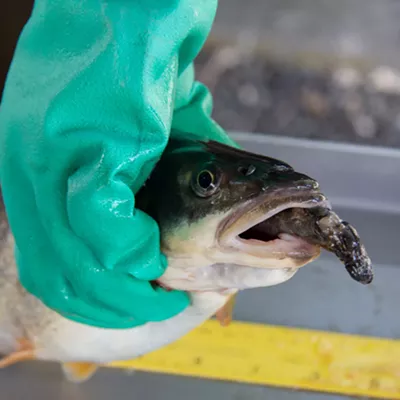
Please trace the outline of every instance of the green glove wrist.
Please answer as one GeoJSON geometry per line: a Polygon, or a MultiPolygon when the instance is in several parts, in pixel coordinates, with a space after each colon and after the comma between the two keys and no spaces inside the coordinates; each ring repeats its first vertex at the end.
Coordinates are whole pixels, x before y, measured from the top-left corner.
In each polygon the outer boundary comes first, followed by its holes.
{"type": "Polygon", "coordinates": [[[237,147],[237,145],[215,121],[211,118],[212,108],[212,97],[206,86],[199,82],[194,82],[194,68],[192,63],[182,75],[179,80],[179,87],[181,91],[180,103],[176,104],[172,126],[172,135],[182,134],[182,132],[200,140],[213,140],[237,147]]]}

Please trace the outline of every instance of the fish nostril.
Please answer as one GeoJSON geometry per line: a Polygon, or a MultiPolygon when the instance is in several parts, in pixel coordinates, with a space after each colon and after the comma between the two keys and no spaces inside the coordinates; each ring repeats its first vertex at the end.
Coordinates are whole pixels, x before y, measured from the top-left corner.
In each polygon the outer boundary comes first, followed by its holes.
{"type": "Polygon", "coordinates": [[[288,166],[281,164],[277,165],[275,165],[273,169],[275,173],[286,172],[292,171],[292,169],[288,166]]]}
{"type": "Polygon", "coordinates": [[[238,172],[245,176],[247,176],[251,175],[255,172],[256,168],[255,166],[250,164],[251,165],[243,166],[239,166],[238,168],[238,172]]]}

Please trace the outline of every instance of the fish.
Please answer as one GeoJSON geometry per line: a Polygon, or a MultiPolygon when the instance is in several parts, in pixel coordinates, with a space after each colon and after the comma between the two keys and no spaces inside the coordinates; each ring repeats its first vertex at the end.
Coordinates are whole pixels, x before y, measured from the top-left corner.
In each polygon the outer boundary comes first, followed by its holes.
{"type": "Polygon", "coordinates": [[[372,263],[354,227],[339,218],[316,180],[296,170],[283,161],[216,142],[172,138],[145,183],[135,195],[135,206],[153,218],[159,225],[161,250],[168,260],[168,265],[164,273],[152,283],[168,290],[184,290],[190,296],[190,305],[180,313],[164,321],[149,322],[137,327],[122,329],[103,329],[70,320],[51,309],[23,288],[19,281],[14,255],[15,240],[7,224],[4,204],[0,217],[0,350],[3,357],[0,361],[0,367],[5,368],[15,363],[31,360],[53,361],[59,363],[66,378],[74,382],[82,382],[90,378],[98,368],[110,362],[133,359],[163,347],[177,340],[209,319],[216,317],[224,327],[230,324],[237,294],[243,290],[278,285],[292,279],[299,270],[319,257],[322,250],[327,250],[336,256],[354,280],[363,284],[371,284],[373,277],[372,263]]]}

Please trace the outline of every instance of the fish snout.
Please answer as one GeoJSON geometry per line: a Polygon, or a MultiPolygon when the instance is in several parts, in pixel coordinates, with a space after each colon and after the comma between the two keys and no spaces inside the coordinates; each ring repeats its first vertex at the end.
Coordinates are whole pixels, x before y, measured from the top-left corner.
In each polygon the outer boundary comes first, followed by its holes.
{"type": "Polygon", "coordinates": [[[299,173],[295,173],[296,177],[294,181],[295,186],[299,189],[308,190],[318,190],[319,188],[319,183],[306,175],[299,173]]]}
{"type": "Polygon", "coordinates": [[[288,171],[284,172],[275,172],[265,177],[265,183],[270,185],[272,180],[276,186],[282,189],[287,189],[299,191],[315,191],[319,190],[319,183],[315,180],[304,174],[293,171],[288,171]]]}

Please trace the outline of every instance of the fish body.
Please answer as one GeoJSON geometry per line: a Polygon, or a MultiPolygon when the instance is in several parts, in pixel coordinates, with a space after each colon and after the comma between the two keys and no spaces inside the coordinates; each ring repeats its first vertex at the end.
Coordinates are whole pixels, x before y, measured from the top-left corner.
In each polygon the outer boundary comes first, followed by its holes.
{"type": "MultiPolygon", "coordinates": [[[[168,268],[155,284],[168,288],[188,291],[191,299],[191,305],[179,314],[165,321],[153,322],[130,329],[106,329],[85,325],[65,318],[28,293],[19,283],[14,256],[14,240],[10,230],[3,229],[6,218],[4,212],[0,220],[0,306],[0,351],[5,357],[0,366],[6,366],[18,361],[32,359],[56,361],[62,364],[67,377],[74,380],[86,379],[94,373],[97,365],[118,360],[133,359],[175,341],[216,314],[228,322],[230,316],[220,310],[231,309],[234,296],[239,290],[276,285],[291,279],[299,269],[319,256],[322,247],[341,255],[346,253],[348,244],[329,249],[329,241],[338,228],[312,210],[323,210],[325,216],[332,212],[328,200],[320,191],[317,182],[281,161],[232,148],[215,142],[181,141],[172,140],[142,189],[136,195],[136,206],[156,220],[160,227],[162,252],[168,257],[168,268]],[[301,210],[301,219],[309,228],[303,230],[295,227],[295,218],[286,210],[301,210]],[[276,224],[267,224],[274,219],[276,224]],[[322,221],[322,228],[317,226],[322,221]]],[[[364,270],[370,272],[371,266],[364,259],[353,262],[368,264],[364,270]]],[[[358,236],[354,233],[354,242],[361,246],[358,236]]]]}

